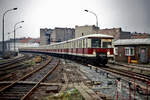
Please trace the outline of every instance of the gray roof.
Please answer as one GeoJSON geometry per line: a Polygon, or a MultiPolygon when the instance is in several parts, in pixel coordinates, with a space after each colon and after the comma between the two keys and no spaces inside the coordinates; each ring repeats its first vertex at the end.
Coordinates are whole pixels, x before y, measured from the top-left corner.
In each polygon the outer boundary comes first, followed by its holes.
{"type": "Polygon", "coordinates": [[[114,44],[115,45],[150,45],[150,38],[146,38],[144,39],[120,39],[115,41],[114,44]]]}

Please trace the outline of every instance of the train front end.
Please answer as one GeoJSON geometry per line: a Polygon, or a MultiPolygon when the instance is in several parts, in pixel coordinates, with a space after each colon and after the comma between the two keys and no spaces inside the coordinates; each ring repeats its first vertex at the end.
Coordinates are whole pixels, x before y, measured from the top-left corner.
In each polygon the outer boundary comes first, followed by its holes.
{"type": "Polygon", "coordinates": [[[93,38],[89,38],[91,43],[91,48],[89,50],[90,53],[95,57],[94,62],[94,64],[98,64],[96,65],[100,64],[104,65],[108,63],[108,60],[113,60],[114,57],[112,41],[113,38],[104,37],[106,38],[98,37],[91,37],[93,38]]]}

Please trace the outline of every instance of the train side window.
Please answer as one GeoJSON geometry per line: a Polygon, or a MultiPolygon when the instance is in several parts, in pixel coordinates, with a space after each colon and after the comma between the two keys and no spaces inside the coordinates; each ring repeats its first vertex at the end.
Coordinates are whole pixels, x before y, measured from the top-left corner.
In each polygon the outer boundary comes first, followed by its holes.
{"type": "Polygon", "coordinates": [[[92,42],[91,46],[92,44],[92,48],[100,48],[101,46],[101,40],[98,38],[92,38],[91,41],[92,39],[91,44],[92,42]]]}
{"type": "Polygon", "coordinates": [[[88,38],[87,41],[87,48],[91,48],[92,44],[91,46],[91,39],[88,38]]]}
{"type": "Polygon", "coordinates": [[[85,39],[83,39],[83,48],[85,48],[85,39]]]}
{"type": "Polygon", "coordinates": [[[86,37],[85,41],[86,45],[85,43],[87,49],[88,47],[88,39],[86,37]]]}
{"type": "Polygon", "coordinates": [[[78,40],[78,46],[80,49],[80,40],[78,40]]]}
{"type": "Polygon", "coordinates": [[[81,41],[81,48],[83,48],[83,40],[79,40],[81,41]]]}
{"type": "Polygon", "coordinates": [[[79,40],[77,40],[77,48],[79,48],[79,40]]]}
{"type": "Polygon", "coordinates": [[[82,38],[81,42],[82,46],[81,44],[82,47],[80,48],[84,48],[83,44],[84,40],[82,38]]]}
{"type": "Polygon", "coordinates": [[[73,48],[73,42],[71,42],[71,48],[73,48]]]}
{"type": "Polygon", "coordinates": [[[75,40],[73,43],[73,48],[75,48],[75,40]]]}
{"type": "Polygon", "coordinates": [[[83,41],[79,40],[79,48],[82,48],[82,42],[83,41]]]}
{"type": "Polygon", "coordinates": [[[84,40],[82,38],[82,48],[84,48],[83,44],[84,40]]]}

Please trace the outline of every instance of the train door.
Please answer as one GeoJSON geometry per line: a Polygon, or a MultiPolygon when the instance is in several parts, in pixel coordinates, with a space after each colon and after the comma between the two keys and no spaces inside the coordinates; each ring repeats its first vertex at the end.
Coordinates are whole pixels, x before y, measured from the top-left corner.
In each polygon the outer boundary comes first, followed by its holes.
{"type": "Polygon", "coordinates": [[[139,51],[140,55],[140,62],[143,63],[147,63],[147,57],[146,52],[146,48],[140,48],[140,53],[139,51]]]}

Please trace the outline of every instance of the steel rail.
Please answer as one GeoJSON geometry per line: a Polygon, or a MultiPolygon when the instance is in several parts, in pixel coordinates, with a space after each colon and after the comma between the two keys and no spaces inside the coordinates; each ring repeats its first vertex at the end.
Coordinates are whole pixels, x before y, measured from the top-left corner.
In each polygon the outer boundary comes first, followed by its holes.
{"type": "Polygon", "coordinates": [[[9,85],[1,89],[0,88],[0,92],[1,92],[7,89],[8,88],[12,87],[13,85],[20,81],[25,79],[33,74],[46,66],[52,61],[52,58],[48,60],[45,64],[34,70],[28,74],[21,78],[15,81],[9,85]]]}
{"type": "Polygon", "coordinates": [[[116,70],[127,74],[127,73],[134,76],[142,78],[146,80],[150,80],[150,77],[147,75],[142,74],[130,71],[126,70],[119,69],[115,68],[111,68],[112,70],[116,70]]]}
{"type": "Polygon", "coordinates": [[[54,71],[59,64],[60,61],[58,61],[54,68],[51,69],[39,82],[28,92],[25,96],[21,98],[21,100],[25,100],[28,96],[30,96],[35,89],[39,86],[41,82],[47,78],[48,76],[49,75],[54,71]]]}
{"type": "MultiPolygon", "coordinates": [[[[111,64],[108,64],[109,68],[116,69],[117,70],[124,71],[120,69],[118,69],[118,67],[122,67],[123,66],[123,68],[128,68],[140,70],[147,71],[149,71],[149,69],[145,70],[147,69],[143,69],[136,67],[138,68],[134,67],[132,67],[129,65],[130,66],[125,65],[127,66],[123,65],[117,65],[117,67],[113,67],[115,66],[111,64]]],[[[137,74],[135,75],[137,76],[149,79],[150,81],[150,75],[147,75],[136,72],[128,70],[123,69],[129,73],[133,74],[137,74]]]]}
{"type": "Polygon", "coordinates": [[[0,69],[2,69],[6,67],[14,64],[24,60],[29,57],[27,56],[22,56],[24,57],[17,58],[11,61],[5,62],[0,64],[0,69]]]}
{"type": "MultiPolygon", "coordinates": [[[[131,73],[133,74],[126,72],[128,71],[118,70],[120,69],[115,69],[111,70],[113,69],[104,68],[96,66],[92,66],[101,70],[107,71],[109,74],[109,72],[114,73],[116,74],[125,76],[131,78],[136,79],[140,81],[147,82],[149,82],[150,80],[149,78],[138,74],[138,75],[131,73]]],[[[107,67],[109,67],[108,65],[107,67]]]]}
{"type": "Polygon", "coordinates": [[[0,61],[0,67],[1,67],[8,64],[9,63],[15,63],[15,61],[16,61],[23,58],[27,57],[31,58],[34,57],[28,54],[22,54],[23,56],[9,59],[7,60],[5,60],[1,61],[0,59],[1,63],[0,61]],[[4,62],[3,63],[3,61],[4,61],[4,62]]]}
{"type": "Polygon", "coordinates": [[[21,58],[28,55],[29,54],[22,54],[22,56],[21,57],[17,57],[8,59],[1,59],[0,62],[1,60],[0,65],[2,65],[8,63],[21,58]],[[3,61],[4,61],[4,62],[3,63],[3,61]]]}

